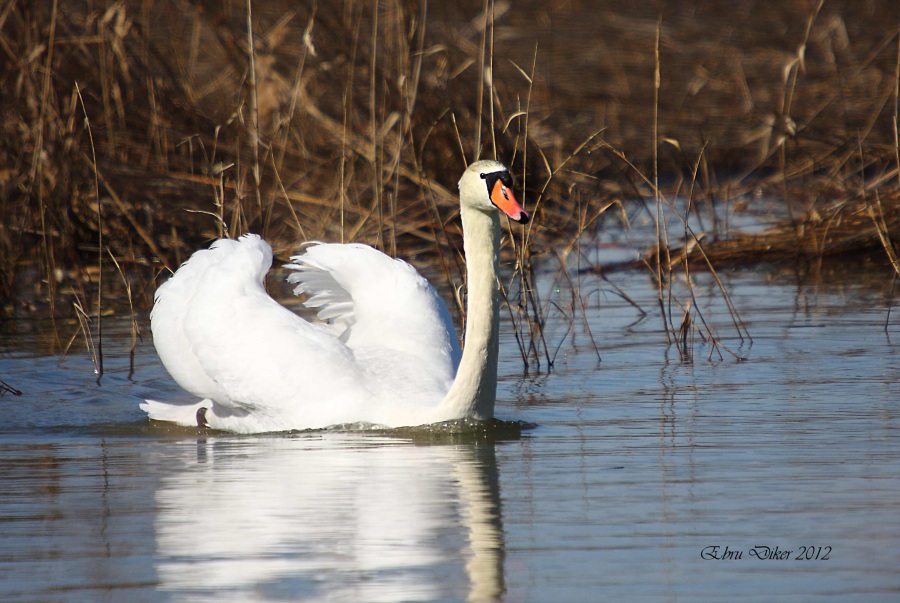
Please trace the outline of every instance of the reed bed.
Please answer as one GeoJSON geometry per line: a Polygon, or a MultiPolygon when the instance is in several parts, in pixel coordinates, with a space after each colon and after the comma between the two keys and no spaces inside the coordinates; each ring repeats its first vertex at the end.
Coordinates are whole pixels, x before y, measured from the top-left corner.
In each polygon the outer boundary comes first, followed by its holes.
{"type": "MultiPolygon", "coordinates": [[[[550,10],[544,2],[467,1],[456,3],[346,0],[338,4],[280,0],[207,2],[133,0],[78,2],[1,0],[0,10],[0,294],[3,316],[42,311],[100,321],[101,308],[126,299],[131,315],[150,306],[156,279],[216,237],[260,232],[283,260],[309,240],[364,241],[394,255],[432,257],[452,291],[463,283],[454,185],[465,164],[481,156],[510,162],[536,220],[524,230],[511,229],[506,239],[511,317],[520,330],[523,360],[551,364],[555,342],[540,342],[549,305],[537,297],[532,284],[535,258],[547,253],[581,263],[580,235],[600,228],[625,228],[632,201],[652,199],[661,224],[682,197],[694,208],[750,203],[759,192],[784,200],[791,222],[766,241],[719,232],[661,232],[648,265],[660,285],[660,306],[673,305],[664,284],[680,266],[678,249],[706,250],[706,267],[714,268],[718,246],[752,258],[777,239],[786,252],[823,252],[804,238],[817,218],[832,235],[838,230],[827,208],[835,208],[847,243],[877,244],[896,263],[900,155],[897,136],[900,5],[890,0],[776,3],[695,1],[644,5],[572,0],[550,10]],[[853,239],[855,225],[869,234],[853,239]]],[[[696,303],[679,299],[684,317],[667,319],[666,334],[684,339],[684,325],[703,325],[696,303]]],[[[572,321],[581,302],[572,298],[572,321]]]]}
{"type": "Polygon", "coordinates": [[[697,269],[707,269],[710,264],[721,267],[769,262],[785,262],[845,257],[852,254],[883,253],[892,266],[898,266],[893,241],[900,241],[900,203],[895,193],[884,198],[879,195],[871,199],[861,196],[841,197],[840,201],[822,204],[791,221],[786,221],[758,233],[735,233],[727,237],[705,240],[701,237],[684,246],[669,250],[669,267],[687,261],[697,269]]]}

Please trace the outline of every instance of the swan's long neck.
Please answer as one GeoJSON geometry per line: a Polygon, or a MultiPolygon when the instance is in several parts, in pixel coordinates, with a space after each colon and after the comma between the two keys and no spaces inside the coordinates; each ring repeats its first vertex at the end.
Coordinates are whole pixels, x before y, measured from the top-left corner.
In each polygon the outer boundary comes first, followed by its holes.
{"type": "Polygon", "coordinates": [[[497,380],[499,303],[500,293],[498,274],[499,236],[499,217],[496,211],[488,213],[463,207],[461,213],[463,229],[467,280],[467,304],[463,354],[453,385],[438,408],[439,420],[468,417],[482,419],[493,418],[497,380]]]}

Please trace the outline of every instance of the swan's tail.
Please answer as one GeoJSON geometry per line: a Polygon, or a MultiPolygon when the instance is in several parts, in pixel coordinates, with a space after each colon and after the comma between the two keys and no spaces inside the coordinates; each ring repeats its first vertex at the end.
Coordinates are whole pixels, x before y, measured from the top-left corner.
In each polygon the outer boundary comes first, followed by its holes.
{"type": "Polygon", "coordinates": [[[245,235],[236,240],[222,239],[215,241],[210,248],[196,252],[176,272],[172,277],[158,288],[150,318],[154,344],[161,360],[169,373],[182,388],[201,398],[221,399],[223,393],[220,386],[207,375],[195,353],[197,342],[189,340],[185,330],[185,319],[193,307],[194,301],[201,289],[226,277],[261,282],[271,265],[272,253],[268,244],[256,235],[245,235]]]}

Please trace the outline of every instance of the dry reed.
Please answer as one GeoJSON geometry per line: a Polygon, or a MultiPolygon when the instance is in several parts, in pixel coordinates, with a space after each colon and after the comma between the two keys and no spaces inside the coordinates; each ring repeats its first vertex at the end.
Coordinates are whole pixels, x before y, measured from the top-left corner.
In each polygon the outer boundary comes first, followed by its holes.
{"type": "MultiPolygon", "coordinates": [[[[686,353],[690,333],[716,341],[695,299],[677,299],[667,286],[675,272],[726,261],[728,245],[746,260],[773,253],[846,252],[855,243],[883,249],[894,262],[900,187],[900,154],[897,134],[900,6],[890,0],[783,3],[777,6],[697,0],[660,11],[652,6],[573,2],[549,15],[543,3],[486,0],[440,4],[349,0],[339,5],[274,1],[41,3],[0,1],[0,291],[3,315],[28,311],[21,296],[43,299],[51,314],[67,313],[78,302],[85,320],[104,304],[95,261],[110,255],[139,284],[128,303],[145,309],[152,300],[152,274],[176,268],[193,250],[217,237],[259,231],[283,258],[305,240],[356,240],[370,243],[392,254],[435,256],[450,288],[462,285],[461,246],[453,189],[466,158],[490,155],[513,163],[536,221],[506,247],[513,275],[506,285],[525,363],[552,364],[559,341],[546,341],[541,330],[551,307],[534,289],[534,257],[553,250],[566,262],[584,232],[621,226],[634,200],[652,199],[660,228],[655,258],[648,259],[660,288],[660,310],[668,338],[686,353]],[[784,199],[792,219],[764,240],[734,236],[713,220],[711,232],[689,229],[691,212],[752,201],[754,191],[784,199]],[[683,220],[682,236],[669,239],[663,224],[673,211],[683,220]],[[682,196],[691,200],[682,216],[675,207],[682,196]]],[[[580,301],[574,298],[566,311],[574,323],[580,301]]],[[[736,334],[746,336],[735,313],[736,334]]]]}

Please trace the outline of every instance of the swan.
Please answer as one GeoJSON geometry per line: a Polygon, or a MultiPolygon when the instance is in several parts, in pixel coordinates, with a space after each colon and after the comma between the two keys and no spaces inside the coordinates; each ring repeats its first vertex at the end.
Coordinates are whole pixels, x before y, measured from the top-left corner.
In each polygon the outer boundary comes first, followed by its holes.
{"type": "Polygon", "coordinates": [[[465,418],[484,420],[493,417],[496,393],[498,352],[500,212],[525,225],[530,217],[514,196],[509,169],[497,161],[480,160],[467,167],[458,184],[468,288],[464,348],[461,352],[448,309],[432,286],[410,265],[362,244],[311,244],[286,267],[295,293],[307,296],[303,305],[316,311],[319,321],[309,321],[278,303],[264,289],[264,279],[272,264],[272,248],[256,234],[216,241],[208,248],[196,252],[157,290],[150,320],[154,345],[166,370],[182,388],[202,400],[188,404],[145,400],[140,406],[152,420],[244,433],[311,429],[358,423],[387,427],[418,426],[465,418]]]}

